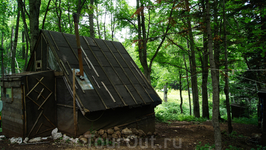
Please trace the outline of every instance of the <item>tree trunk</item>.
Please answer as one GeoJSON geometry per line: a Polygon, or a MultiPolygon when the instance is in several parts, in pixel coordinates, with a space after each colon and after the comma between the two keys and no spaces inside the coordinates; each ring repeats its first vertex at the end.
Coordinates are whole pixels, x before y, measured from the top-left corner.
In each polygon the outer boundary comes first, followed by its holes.
{"type": "Polygon", "coordinates": [[[33,51],[35,44],[37,41],[39,33],[39,14],[40,10],[41,0],[29,0],[30,16],[29,15],[30,21],[30,28],[31,38],[30,45],[31,51],[33,51]]]}
{"type": "MultiPolygon", "coordinates": [[[[187,21],[189,36],[189,42],[191,53],[191,63],[192,65],[190,69],[191,69],[191,73],[192,87],[193,105],[193,112],[195,117],[199,118],[200,116],[199,104],[198,95],[198,88],[197,77],[196,66],[195,51],[195,47],[193,35],[191,25],[190,16],[187,17],[187,21]]],[[[188,0],[185,0],[186,7],[187,11],[191,11],[189,9],[189,5],[188,0]]]]}
{"type": "Polygon", "coordinates": [[[28,29],[26,21],[25,11],[23,5],[24,7],[24,2],[23,4],[22,0],[18,0],[20,4],[19,6],[21,7],[20,10],[21,10],[21,14],[23,22],[24,28],[24,33],[26,37],[26,49],[25,60],[24,69],[28,68],[27,67],[27,60],[28,56],[29,44],[30,38],[28,33],[28,29]]]}
{"type": "Polygon", "coordinates": [[[183,104],[182,91],[182,79],[181,81],[182,77],[181,71],[179,71],[179,85],[180,89],[179,87],[180,95],[180,106],[181,114],[183,114],[183,110],[182,106],[183,104]]]}
{"type": "Polygon", "coordinates": [[[22,34],[22,44],[23,42],[22,47],[22,59],[25,59],[25,43],[24,45],[25,41],[25,31],[23,29],[22,34]]]}
{"type": "Polygon", "coordinates": [[[17,19],[16,23],[15,34],[14,45],[12,51],[12,64],[11,62],[12,73],[15,73],[15,68],[16,54],[17,45],[18,37],[19,27],[20,13],[20,6],[19,8],[20,3],[18,1],[18,8],[17,19]]]}
{"type": "MultiPolygon", "coordinates": [[[[48,4],[47,5],[47,6],[43,20],[42,27],[42,29],[44,29],[46,17],[48,12],[51,0],[49,0],[48,4]]],[[[69,9],[68,12],[69,14],[69,9]]]]}
{"type": "MultiPolygon", "coordinates": [[[[2,33],[1,42],[0,49],[2,49],[1,54],[1,70],[2,80],[4,80],[4,52],[3,45],[4,35],[2,30],[2,33]]],[[[5,91],[5,88],[3,88],[4,89],[5,91]]],[[[2,83],[4,84],[4,82],[2,83]]],[[[4,85],[2,86],[4,87],[4,85]]]]}
{"type": "MultiPolygon", "coordinates": [[[[208,118],[209,120],[209,115],[208,98],[208,91],[207,87],[208,79],[208,72],[209,74],[208,68],[209,70],[208,63],[208,47],[207,34],[205,30],[203,33],[203,50],[202,67],[202,117],[204,118],[208,118]]],[[[202,4],[204,17],[203,21],[205,24],[206,26],[206,16],[204,0],[202,0],[202,4]]]]}
{"type": "MultiPolygon", "coordinates": [[[[113,42],[114,38],[115,24],[115,16],[114,18],[112,14],[111,25],[111,39],[113,42]]],[[[139,33],[138,36],[140,35],[139,33]]]]}
{"type": "Polygon", "coordinates": [[[189,101],[189,105],[190,115],[192,115],[191,104],[190,90],[189,82],[188,77],[188,73],[187,69],[188,70],[185,58],[185,56],[183,53],[183,58],[186,70],[186,76],[187,78],[186,77],[187,81],[188,95],[189,101]]]}
{"type": "Polygon", "coordinates": [[[58,31],[61,32],[62,32],[62,28],[61,23],[62,25],[61,20],[62,11],[61,8],[61,0],[56,0],[56,7],[56,12],[58,20],[58,31]],[[58,8],[57,5],[58,5],[59,5],[58,8]],[[60,3],[58,4],[57,3],[60,3]]]}
{"type": "Polygon", "coordinates": [[[167,90],[168,86],[168,83],[166,82],[164,86],[164,102],[167,102],[167,98],[168,88],[167,90]]]}
{"type": "Polygon", "coordinates": [[[230,110],[229,93],[229,85],[228,68],[228,62],[227,58],[228,60],[227,47],[227,41],[226,26],[225,9],[225,0],[223,0],[223,24],[224,36],[224,40],[223,44],[224,42],[225,58],[225,86],[224,90],[226,97],[226,102],[227,116],[228,130],[229,134],[232,132],[233,128],[232,129],[231,116],[230,110]]]}
{"type": "Polygon", "coordinates": [[[211,30],[210,19],[210,7],[209,0],[207,0],[206,7],[206,15],[207,26],[208,40],[209,56],[210,54],[209,58],[211,70],[212,83],[213,91],[213,111],[212,122],[214,130],[215,148],[217,150],[221,150],[222,148],[221,141],[222,143],[221,136],[221,135],[219,123],[219,94],[217,76],[217,72],[214,57],[213,53],[213,49],[212,45],[213,41],[211,30]]]}
{"type": "Polygon", "coordinates": [[[73,29],[72,25],[73,27],[73,25],[70,14],[70,6],[71,6],[69,2],[69,0],[67,1],[68,7],[67,6],[68,12],[67,11],[68,15],[68,19],[69,29],[70,31],[68,32],[72,33],[73,31],[72,27],[73,29]]]}
{"type": "MultiPolygon", "coordinates": [[[[99,20],[99,14],[97,10],[96,13],[97,19],[96,17],[97,22],[97,26],[99,39],[103,39],[101,37],[100,25],[99,20]]],[[[97,7],[98,7],[96,3],[95,1],[96,8],[97,7]]]]}
{"type": "Polygon", "coordinates": [[[15,59],[13,59],[14,44],[13,40],[14,32],[14,28],[12,25],[11,32],[11,36],[10,49],[9,58],[11,58],[11,73],[15,73],[15,59]]]}
{"type": "Polygon", "coordinates": [[[94,26],[93,17],[94,13],[93,15],[94,10],[93,6],[94,0],[90,0],[90,6],[91,14],[90,12],[89,17],[90,31],[90,37],[93,38],[95,37],[94,30],[94,26]]]}
{"type": "MultiPolygon", "coordinates": [[[[106,35],[106,18],[107,12],[105,12],[104,25],[103,24],[104,32],[103,30],[104,34],[104,40],[107,40],[106,35]]],[[[112,15],[112,14],[111,13],[111,15],[112,15]]],[[[112,21],[112,20],[111,19],[111,21],[112,21]]]]}

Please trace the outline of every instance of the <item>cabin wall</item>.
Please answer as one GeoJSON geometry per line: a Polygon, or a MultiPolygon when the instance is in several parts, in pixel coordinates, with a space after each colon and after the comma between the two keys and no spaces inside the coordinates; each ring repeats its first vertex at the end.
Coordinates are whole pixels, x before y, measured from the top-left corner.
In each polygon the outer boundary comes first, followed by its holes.
{"type": "Polygon", "coordinates": [[[4,135],[8,135],[8,137],[18,136],[23,137],[24,135],[24,126],[23,107],[23,92],[21,84],[21,81],[9,81],[11,82],[6,82],[4,83],[4,87],[2,87],[2,99],[3,103],[2,116],[2,132],[4,135]],[[8,97],[5,96],[5,93],[3,93],[5,87],[7,91],[6,94],[8,93],[8,97]]]}
{"type": "Polygon", "coordinates": [[[3,102],[2,119],[2,133],[7,137],[26,137],[47,136],[51,135],[51,131],[56,127],[56,116],[55,85],[55,75],[53,71],[41,71],[43,72],[25,73],[17,74],[5,77],[4,82],[5,83],[1,82],[2,89],[2,93],[1,97],[3,102]]]}

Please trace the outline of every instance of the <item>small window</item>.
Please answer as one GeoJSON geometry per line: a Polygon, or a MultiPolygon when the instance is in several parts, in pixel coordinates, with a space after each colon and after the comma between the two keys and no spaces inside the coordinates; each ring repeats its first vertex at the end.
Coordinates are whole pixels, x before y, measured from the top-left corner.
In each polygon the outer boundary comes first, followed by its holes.
{"type": "Polygon", "coordinates": [[[6,88],[5,93],[5,97],[8,98],[12,98],[12,88],[6,88]]]}
{"type": "MultiPolygon", "coordinates": [[[[84,78],[82,81],[79,76],[76,75],[76,81],[77,80],[79,85],[80,85],[83,90],[87,90],[94,89],[90,81],[84,71],[84,78]]],[[[76,74],[81,71],[79,70],[81,69],[75,69],[75,74],[76,74]]]]}
{"type": "Polygon", "coordinates": [[[36,69],[41,69],[42,67],[42,61],[41,60],[37,60],[36,63],[36,69]]]}

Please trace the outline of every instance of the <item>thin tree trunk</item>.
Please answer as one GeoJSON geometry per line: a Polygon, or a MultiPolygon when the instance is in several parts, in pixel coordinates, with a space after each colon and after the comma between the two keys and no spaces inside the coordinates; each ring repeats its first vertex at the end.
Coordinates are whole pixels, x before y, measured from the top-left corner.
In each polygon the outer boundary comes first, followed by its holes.
{"type": "Polygon", "coordinates": [[[186,71],[186,75],[187,79],[186,77],[187,81],[188,94],[189,100],[189,105],[190,115],[192,115],[191,104],[190,90],[189,82],[188,77],[188,71],[186,70],[188,70],[185,58],[185,56],[183,53],[184,66],[185,64],[186,71]]]}
{"type": "MultiPolygon", "coordinates": [[[[217,71],[218,69],[216,76],[218,83],[218,88],[219,94],[218,97],[220,102],[220,79],[219,75],[220,61],[219,59],[220,53],[219,36],[219,31],[218,14],[218,1],[216,0],[214,0],[214,11],[213,9],[214,15],[213,13],[214,19],[214,59],[216,67],[217,71]]],[[[222,120],[220,113],[220,109],[219,112],[219,120],[222,120]]]]}
{"type": "Polygon", "coordinates": [[[61,7],[61,0],[56,0],[56,4],[55,2],[56,8],[56,12],[58,20],[58,28],[59,32],[62,32],[62,28],[61,23],[62,25],[61,20],[61,16],[62,12],[61,7]],[[59,2],[59,7],[57,7],[58,4],[57,3],[59,2]],[[59,10],[59,14],[58,12],[59,10]]]}
{"type": "MultiPolygon", "coordinates": [[[[199,118],[200,116],[199,102],[198,97],[198,89],[197,76],[196,67],[195,50],[195,45],[192,30],[191,25],[190,16],[187,17],[187,21],[189,36],[189,42],[191,53],[191,65],[192,63],[191,69],[191,73],[192,87],[193,105],[193,112],[195,117],[199,118]]],[[[188,12],[190,11],[189,6],[188,0],[185,0],[186,8],[188,12]]]]}
{"type": "Polygon", "coordinates": [[[167,90],[168,86],[168,83],[166,82],[164,86],[164,102],[167,102],[167,98],[168,88],[167,90]]]}
{"type": "Polygon", "coordinates": [[[70,27],[69,28],[71,34],[73,30],[71,29],[73,28],[72,25],[73,24],[71,20],[70,13],[70,6],[72,5],[69,4],[69,0],[67,1],[68,5],[68,8],[67,6],[68,12],[68,23],[70,27]]]}
{"type": "Polygon", "coordinates": [[[182,77],[181,71],[179,71],[179,85],[180,89],[179,87],[180,95],[180,106],[181,114],[183,114],[183,110],[182,106],[183,104],[182,91],[182,79],[181,81],[182,77]]]}
{"type": "MultiPolygon", "coordinates": [[[[42,27],[42,29],[44,29],[46,17],[49,9],[49,7],[51,0],[49,0],[48,4],[47,5],[47,6],[43,20],[42,27]]],[[[68,12],[69,14],[69,11],[68,12]]]]}
{"type": "Polygon", "coordinates": [[[225,0],[223,0],[223,22],[224,38],[224,42],[225,58],[225,87],[224,91],[226,96],[226,102],[227,116],[228,130],[229,134],[232,132],[233,128],[232,129],[231,116],[230,110],[229,93],[229,85],[228,68],[228,62],[227,58],[228,60],[227,47],[227,41],[226,26],[225,9],[225,0]]]}
{"type": "Polygon", "coordinates": [[[209,56],[210,54],[209,58],[211,70],[212,83],[213,91],[213,111],[212,122],[214,130],[215,148],[217,150],[221,150],[222,148],[221,142],[222,144],[221,135],[219,121],[219,94],[217,76],[217,72],[214,58],[213,51],[213,45],[212,47],[213,40],[211,31],[210,18],[210,7],[209,0],[207,0],[206,6],[206,10],[207,16],[206,15],[207,26],[208,40],[209,56]]]}
{"type": "Polygon", "coordinates": [[[23,0],[18,0],[20,4],[19,6],[21,7],[21,14],[23,22],[24,27],[24,31],[26,38],[26,50],[25,59],[24,70],[26,70],[27,66],[28,52],[29,48],[29,44],[30,38],[28,33],[28,29],[26,21],[26,15],[25,17],[26,11],[23,6],[25,4],[21,1],[23,0]]]}
{"type": "MultiPolygon", "coordinates": [[[[2,80],[4,80],[4,51],[3,47],[4,35],[2,30],[2,34],[1,41],[0,49],[2,49],[1,54],[1,61],[2,59],[1,64],[1,71],[2,75],[1,73],[2,77],[2,80]]],[[[5,91],[5,88],[3,88],[4,89],[5,91]]],[[[4,84],[4,82],[2,83],[4,84]]],[[[4,87],[4,85],[2,86],[4,87]]]]}
{"type": "Polygon", "coordinates": [[[25,59],[25,43],[24,45],[25,39],[25,31],[23,29],[22,34],[22,44],[23,42],[22,47],[22,59],[25,59]]]}
{"type": "MultiPolygon", "coordinates": [[[[97,26],[99,39],[103,39],[101,37],[100,27],[99,20],[99,14],[97,10],[96,13],[97,19],[96,17],[97,22],[97,26]]],[[[96,3],[95,1],[96,8],[97,7],[98,7],[96,3]]]]}
{"type": "MultiPolygon", "coordinates": [[[[209,74],[208,67],[209,69],[208,64],[208,47],[207,34],[205,30],[203,33],[203,50],[202,67],[202,117],[204,118],[208,118],[209,120],[209,115],[208,98],[208,91],[207,87],[208,79],[208,72],[209,74]]],[[[204,16],[203,22],[205,23],[206,26],[206,14],[204,0],[202,0],[202,4],[204,16]]]]}
{"type": "Polygon", "coordinates": [[[94,29],[93,14],[94,10],[93,6],[94,0],[90,0],[90,9],[92,13],[89,14],[89,18],[90,30],[90,37],[94,38],[95,37],[94,30],[94,29]]]}
{"type": "Polygon", "coordinates": [[[12,73],[15,73],[15,68],[16,54],[17,45],[18,37],[19,27],[20,13],[20,6],[19,8],[20,3],[18,1],[18,8],[17,19],[16,23],[15,34],[14,45],[12,51],[12,64],[11,62],[12,73]]]}
{"type": "Polygon", "coordinates": [[[27,66],[28,57],[29,45],[29,37],[28,39],[26,35],[26,50],[25,59],[24,70],[26,70],[27,66]]]}
{"type": "Polygon", "coordinates": [[[37,41],[39,33],[39,14],[40,10],[41,0],[29,0],[30,16],[29,15],[30,21],[30,28],[31,38],[30,45],[31,51],[33,51],[35,44],[37,41]]]}
{"type": "Polygon", "coordinates": [[[11,59],[11,73],[15,73],[15,61],[13,57],[14,45],[13,39],[14,33],[14,28],[12,25],[11,32],[11,36],[10,49],[9,56],[11,59]]]}
{"type": "MultiPolygon", "coordinates": [[[[115,24],[115,17],[113,17],[113,14],[111,20],[112,20],[111,23],[111,40],[113,41],[114,40],[114,36],[115,24]]],[[[139,35],[139,34],[138,33],[138,35],[139,35]]]]}
{"type": "MultiPolygon", "coordinates": [[[[104,25],[103,24],[104,32],[104,40],[108,40],[106,38],[106,24],[105,26],[106,22],[106,18],[107,12],[105,12],[104,25]]],[[[111,13],[111,15],[112,15],[112,14],[111,13]]]]}

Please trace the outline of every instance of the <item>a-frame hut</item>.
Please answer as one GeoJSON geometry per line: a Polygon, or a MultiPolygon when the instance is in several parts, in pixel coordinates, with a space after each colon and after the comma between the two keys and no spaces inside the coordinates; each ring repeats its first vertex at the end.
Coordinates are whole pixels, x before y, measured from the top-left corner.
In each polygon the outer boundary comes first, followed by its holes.
{"type": "MultiPolygon", "coordinates": [[[[2,114],[3,124],[3,134],[7,134],[24,136],[36,136],[50,134],[52,129],[56,127],[62,132],[72,135],[79,135],[89,130],[107,129],[116,126],[127,126],[141,129],[146,132],[155,130],[155,120],[154,107],[161,103],[161,100],[121,43],[80,36],[84,74],[84,79],[82,80],[75,74],[76,112],[73,113],[73,70],[79,73],[79,65],[76,39],[75,35],[68,34],[44,30],[41,30],[38,40],[30,59],[27,69],[28,73],[7,76],[2,80],[3,92],[11,90],[11,97],[3,97],[4,107],[2,114]],[[17,131],[12,130],[9,125],[15,122],[19,126],[20,124],[24,127],[17,131]],[[8,118],[8,114],[15,109],[19,110],[16,115],[17,119],[8,118]],[[74,114],[76,115],[77,128],[74,127],[74,114]],[[7,103],[7,99],[11,99],[18,102],[7,103]],[[15,88],[23,92],[14,93],[15,88]],[[16,87],[12,87],[14,81],[17,82],[16,87]],[[17,98],[13,98],[17,94],[17,98]],[[11,105],[16,103],[16,106],[11,105]]],[[[1,95],[7,95],[6,92],[1,95]]]]}

